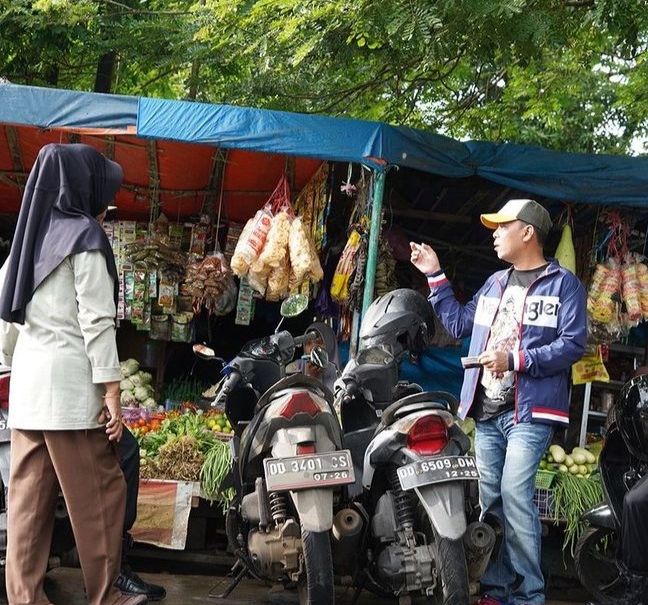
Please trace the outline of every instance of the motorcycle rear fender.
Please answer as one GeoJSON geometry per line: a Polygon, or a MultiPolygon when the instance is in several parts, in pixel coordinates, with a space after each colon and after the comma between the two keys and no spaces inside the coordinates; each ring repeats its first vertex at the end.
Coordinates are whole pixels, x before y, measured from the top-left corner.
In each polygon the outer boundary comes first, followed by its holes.
{"type": "MultiPolygon", "coordinates": [[[[302,490],[295,492],[291,491],[290,495],[298,514],[301,525],[304,529],[315,532],[329,531],[332,527],[333,521],[333,495],[334,487],[324,489],[316,489],[302,490]]],[[[338,449],[335,444],[329,437],[326,428],[320,425],[305,427],[292,427],[279,430],[272,436],[272,457],[281,458],[296,456],[298,445],[304,443],[314,443],[316,453],[334,451],[338,449]]]]}
{"type": "Polygon", "coordinates": [[[434,528],[441,537],[455,540],[461,538],[466,531],[465,498],[464,482],[460,481],[439,483],[414,489],[434,528]]]}
{"type": "Polygon", "coordinates": [[[303,529],[313,532],[317,532],[330,531],[333,524],[333,488],[315,489],[303,490],[295,492],[291,491],[290,495],[299,516],[299,520],[303,529]]]}
{"type": "Polygon", "coordinates": [[[306,443],[312,443],[315,447],[315,453],[336,451],[338,448],[334,442],[330,439],[327,429],[321,425],[315,425],[311,426],[300,426],[290,427],[278,430],[272,435],[271,442],[271,450],[273,458],[282,458],[298,456],[298,445],[306,443]]]}
{"type": "Polygon", "coordinates": [[[587,522],[593,527],[615,530],[616,528],[615,518],[612,510],[608,504],[604,503],[599,503],[582,514],[581,520],[587,522]]]}
{"type": "MultiPolygon", "coordinates": [[[[364,489],[370,489],[374,476],[376,466],[391,462],[399,466],[421,459],[421,456],[406,448],[408,428],[419,418],[432,415],[441,416],[451,429],[454,425],[452,416],[446,412],[442,411],[436,412],[428,410],[422,410],[408,415],[376,433],[365,453],[363,468],[363,485],[364,489]]],[[[456,446],[454,440],[449,437],[449,441],[443,453],[450,455],[461,453],[456,446]]]]}
{"type": "Polygon", "coordinates": [[[335,445],[334,449],[341,449],[342,444],[341,431],[337,417],[329,411],[323,411],[314,417],[307,414],[298,414],[291,419],[287,419],[279,415],[272,415],[277,410],[277,406],[269,405],[260,412],[261,418],[256,417],[252,424],[254,425],[254,431],[245,435],[245,440],[251,440],[246,445],[246,459],[241,463],[245,465],[250,460],[261,455],[271,449],[276,441],[276,436],[279,431],[320,427],[325,432],[316,434],[326,434],[327,440],[332,441],[335,445]]]}

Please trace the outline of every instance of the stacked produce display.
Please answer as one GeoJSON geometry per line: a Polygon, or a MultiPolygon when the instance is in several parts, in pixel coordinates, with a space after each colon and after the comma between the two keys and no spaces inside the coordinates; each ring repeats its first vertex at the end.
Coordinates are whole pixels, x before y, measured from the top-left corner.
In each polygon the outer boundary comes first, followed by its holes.
{"type": "Polygon", "coordinates": [[[601,441],[586,448],[576,447],[568,453],[560,445],[551,445],[542,459],[536,480],[536,488],[541,490],[547,510],[542,511],[556,522],[564,523],[564,534],[563,549],[569,549],[572,555],[577,541],[585,526],[581,520],[582,514],[602,500],[602,490],[597,470],[601,441]]]}
{"type": "Polygon", "coordinates": [[[183,410],[152,414],[142,408],[124,414],[125,422],[139,443],[140,449],[140,476],[144,479],[157,479],[191,481],[200,481],[202,492],[206,498],[221,502],[225,507],[234,495],[228,490],[221,490],[220,487],[231,466],[231,460],[228,441],[231,436],[232,428],[222,412],[214,411],[204,412],[186,405],[183,410]]]}

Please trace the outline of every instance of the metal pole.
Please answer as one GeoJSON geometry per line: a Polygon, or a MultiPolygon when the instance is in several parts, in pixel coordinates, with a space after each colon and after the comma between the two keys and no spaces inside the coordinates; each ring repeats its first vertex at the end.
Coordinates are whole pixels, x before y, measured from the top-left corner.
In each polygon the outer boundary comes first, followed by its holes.
{"type": "Polygon", "coordinates": [[[373,301],[374,295],[375,276],[378,258],[378,245],[381,231],[382,209],[386,172],[377,170],[374,174],[374,189],[373,193],[369,239],[368,252],[366,267],[364,291],[363,297],[362,314],[364,316],[368,308],[373,301]]]}

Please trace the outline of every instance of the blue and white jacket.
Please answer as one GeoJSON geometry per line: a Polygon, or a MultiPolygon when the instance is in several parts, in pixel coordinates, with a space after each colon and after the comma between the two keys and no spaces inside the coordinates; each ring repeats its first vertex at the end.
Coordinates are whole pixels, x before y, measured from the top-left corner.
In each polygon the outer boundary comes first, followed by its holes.
{"type": "MultiPolygon", "coordinates": [[[[515,373],[515,420],[521,422],[537,422],[567,425],[569,421],[569,367],[581,358],[585,348],[587,327],[586,304],[586,292],[579,279],[552,260],[544,272],[530,285],[525,296],[523,318],[520,330],[520,349],[509,355],[509,366],[515,373]]],[[[492,325],[511,272],[512,268],[494,273],[465,307],[455,299],[450,283],[442,272],[427,277],[430,290],[429,300],[443,325],[457,339],[471,334],[469,356],[478,356],[485,350],[492,325]]],[[[480,378],[480,367],[465,370],[458,416],[465,418],[470,412],[480,378]]]]}

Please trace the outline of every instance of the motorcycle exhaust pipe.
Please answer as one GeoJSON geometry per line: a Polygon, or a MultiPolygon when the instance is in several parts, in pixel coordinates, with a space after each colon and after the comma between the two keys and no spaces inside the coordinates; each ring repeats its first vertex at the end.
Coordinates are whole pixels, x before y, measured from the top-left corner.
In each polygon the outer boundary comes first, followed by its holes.
{"type": "Polygon", "coordinates": [[[463,538],[467,562],[469,578],[471,582],[478,581],[484,573],[489,562],[496,540],[495,532],[491,526],[482,522],[473,522],[467,528],[463,538]]]}
{"type": "Polygon", "coordinates": [[[360,547],[362,537],[363,521],[361,515],[355,510],[350,508],[346,508],[341,510],[335,515],[332,528],[333,542],[333,559],[336,571],[340,575],[344,575],[348,573],[352,573],[356,565],[358,552],[360,547]]]}

